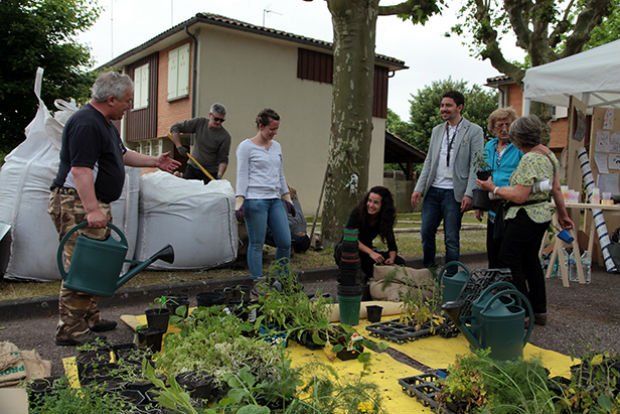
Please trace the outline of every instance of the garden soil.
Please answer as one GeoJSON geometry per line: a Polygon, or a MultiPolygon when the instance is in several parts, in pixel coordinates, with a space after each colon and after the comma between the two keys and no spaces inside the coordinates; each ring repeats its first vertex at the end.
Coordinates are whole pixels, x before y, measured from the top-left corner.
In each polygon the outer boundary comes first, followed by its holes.
{"type": "MultiPolygon", "coordinates": [[[[559,279],[547,279],[548,313],[548,322],[546,326],[535,326],[530,342],[540,347],[557,351],[570,356],[580,357],[589,352],[613,351],[620,353],[620,275],[607,273],[601,268],[593,267],[592,283],[583,285],[573,282],[569,288],[563,287],[559,279]]],[[[62,358],[76,354],[75,347],[60,347],[55,345],[54,336],[57,319],[56,303],[51,299],[47,301],[23,301],[16,303],[0,302],[0,341],[12,341],[22,350],[36,349],[44,359],[52,360],[52,375],[63,374],[62,358]]],[[[138,295],[118,294],[113,298],[105,298],[100,301],[103,318],[119,321],[119,326],[114,330],[104,334],[113,344],[133,342],[133,331],[119,320],[121,314],[142,314],[163,288],[169,292],[190,294],[190,304],[195,306],[195,294],[206,289],[203,284],[199,289],[195,286],[172,287],[152,287],[138,295]]],[[[314,272],[312,277],[302,277],[307,292],[313,292],[319,289],[336,297],[335,270],[330,271],[314,272]]],[[[484,267],[485,263],[481,255],[463,259],[470,268],[484,267]]]]}

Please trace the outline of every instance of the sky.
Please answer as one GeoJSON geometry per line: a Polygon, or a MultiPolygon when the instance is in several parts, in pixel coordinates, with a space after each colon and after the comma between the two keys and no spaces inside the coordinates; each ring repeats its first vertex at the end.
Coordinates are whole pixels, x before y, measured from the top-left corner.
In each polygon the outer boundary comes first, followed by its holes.
{"type": "MultiPolygon", "coordinates": [[[[329,42],[333,40],[331,17],[325,1],[279,0],[98,0],[103,11],[95,25],[76,39],[90,48],[97,66],[145,42],[171,27],[201,12],[218,14],[256,25],[268,27],[329,42]]],[[[471,84],[485,85],[487,78],[501,74],[488,63],[469,56],[467,49],[456,36],[447,37],[443,36],[455,22],[456,1],[451,1],[452,9],[432,18],[423,26],[403,21],[394,16],[378,16],[375,52],[404,61],[408,69],[399,71],[389,80],[388,107],[405,120],[409,120],[410,96],[420,89],[434,82],[448,79],[464,80],[471,84]]],[[[523,59],[523,53],[506,40],[502,45],[508,59],[523,59]]],[[[381,5],[396,4],[399,0],[382,0],[381,5]]]]}

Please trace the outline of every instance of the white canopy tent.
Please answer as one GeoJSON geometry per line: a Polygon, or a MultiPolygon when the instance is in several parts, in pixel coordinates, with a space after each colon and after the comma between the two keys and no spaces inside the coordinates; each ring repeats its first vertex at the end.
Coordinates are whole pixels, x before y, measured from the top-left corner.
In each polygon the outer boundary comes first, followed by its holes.
{"type": "Polygon", "coordinates": [[[620,39],[607,44],[543,65],[528,69],[524,78],[524,115],[529,114],[530,102],[537,101],[556,106],[569,107],[569,96],[574,96],[589,107],[598,106],[620,108],[620,39]]]}

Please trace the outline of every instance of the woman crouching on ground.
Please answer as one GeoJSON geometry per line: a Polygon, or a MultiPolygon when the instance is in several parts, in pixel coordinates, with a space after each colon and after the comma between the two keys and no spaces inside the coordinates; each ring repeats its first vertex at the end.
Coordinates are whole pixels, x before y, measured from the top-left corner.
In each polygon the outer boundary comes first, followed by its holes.
{"type": "Polygon", "coordinates": [[[392,264],[405,265],[405,260],[397,255],[397,246],[393,229],[396,218],[396,212],[391,192],[386,187],[375,186],[368,192],[360,203],[351,212],[346,228],[358,229],[358,244],[360,263],[364,276],[364,283],[363,300],[369,300],[368,281],[373,277],[374,264],[394,265],[392,264]],[[374,248],[373,241],[377,236],[381,237],[382,242],[387,245],[388,251],[378,251],[374,248]]]}

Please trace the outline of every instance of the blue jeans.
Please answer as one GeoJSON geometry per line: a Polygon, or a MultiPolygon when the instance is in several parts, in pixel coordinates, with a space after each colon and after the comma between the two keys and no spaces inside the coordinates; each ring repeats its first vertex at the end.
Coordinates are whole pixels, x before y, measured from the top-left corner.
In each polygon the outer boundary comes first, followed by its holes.
{"type": "Polygon", "coordinates": [[[248,234],[249,244],[247,254],[247,261],[252,279],[256,279],[263,275],[262,267],[263,249],[267,228],[271,230],[276,247],[276,260],[284,259],[285,265],[288,265],[288,261],[290,254],[291,239],[287,214],[282,200],[278,199],[246,199],[243,204],[244,214],[244,218],[248,234]]]}
{"type": "Polygon", "coordinates": [[[460,203],[455,200],[453,190],[431,187],[428,191],[424,198],[422,209],[422,221],[421,232],[423,252],[423,265],[426,267],[432,267],[436,266],[435,258],[436,254],[436,234],[439,226],[442,220],[444,221],[444,236],[446,253],[445,258],[446,263],[452,261],[459,260],[460,254],[460,232],[462,216],[460,209],[460,203]]]}

